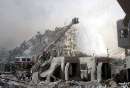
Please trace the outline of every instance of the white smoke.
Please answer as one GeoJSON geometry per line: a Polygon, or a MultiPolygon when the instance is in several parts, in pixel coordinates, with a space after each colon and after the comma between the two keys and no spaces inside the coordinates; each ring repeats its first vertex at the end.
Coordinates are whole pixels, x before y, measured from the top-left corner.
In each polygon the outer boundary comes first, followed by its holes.
{"type": "Polygon", "coordinates": [[[77,45],[79,50],[84,53],[89,55],[104,56],[107,54],[107,52],[106,54],[107,49],[101,35],[99,34],[95,28],[91,27],[90,28],[88,24],[86,25],[85,23],[81,23],[84,25],[79,25],[77,35],[77,45]]]}
{"type": "Polygon", "coordinates": [[[107,48],[112,49],[117,48],[116,26],[116,21],[119,19],[124,17],[124,14],[122,10],[117,2],[117,0],[0,0],[0,34],[1,32],[0,39],[0,47],[6,47],[10,48],[14,47],[21,42],[26,39],[30,37],[34,33],[38,31],[40,31],[44,32],[45,29],[49,28],[51,29],[57,26],[63,26],[64,22],[69,23],[72,18],[76,16],[79,17],[80,21],[79,30],[78,34],[79,34],[78,38],[80,50],[87,53],[89,52],[90,54],[94,53],[98,55],[103,54],[105,54],[107,48]]]}
{"type": "Polygon", "coordinates": [[[93,6],[90,8],[94,8],[96,9],[91,9],[94,11],[89,11],[85,18],[85,16],[80,17],[80,25],[78,25],[78,28],[77,41],[80,52],[81,51],[87,54],[91,55],[102,56],[106,56],[107,54],[107,49],[109,49],[109,51],[110,57],[113,53],[114,52],[120,51],[117,44],[117,31],[116,24],[117,20],[118,20],[124,17],[124,14],[122,10],[117,2],[117,1],[110,0],[108,1],[98,0],[101,2],[98,2],[93,6]]]}

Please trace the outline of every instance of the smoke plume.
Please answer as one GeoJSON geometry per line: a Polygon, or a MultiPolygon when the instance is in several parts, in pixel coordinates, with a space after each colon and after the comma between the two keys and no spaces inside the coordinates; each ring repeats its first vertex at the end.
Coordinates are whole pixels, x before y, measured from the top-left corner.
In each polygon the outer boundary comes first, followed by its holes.
{"type": "Polygon", "coordinates": [[[54,29],[54,27],[59,26],[63,26],[70,22],[73,17],[79,17],[80,21],[80,23],[77,27],[79,28],[79,36],[78,40],[80,39],[79,43],[78,44],[81,49],[85,52],[93,51],[90,53],[95,53],[99,54],[102,53],[106,53],[106,48],[108,48],[111,50],[117,49],[116,26],[116,21],[119,19],[124,17],[124,13],[122,9],[120,7],[116,0],[0,0],[0,43],[0,47],[5,47],[9,49],[13,48],[19,44],[23,41],[26,40],[32,36],[38,31],[44,32],[46,28],[47,29],[54,29]]]}

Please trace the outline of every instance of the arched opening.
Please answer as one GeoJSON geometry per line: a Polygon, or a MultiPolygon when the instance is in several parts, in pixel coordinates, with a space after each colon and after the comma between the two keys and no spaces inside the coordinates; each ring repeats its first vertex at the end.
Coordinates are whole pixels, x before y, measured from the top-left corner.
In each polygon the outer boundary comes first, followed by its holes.
{"type": "Polygon", "coordinates": [[[101,73],[102,79],[102,80],[106,80],[110,78],[111,78],[111,65],[108,63],[103,63],[101,68],[102,74],[101,73]]]}
{"type": "Polygon", "coordinates": [[[65,67],[65,80],[79,80],[80,76],[80,70],[79,63],[67,63],[65,67]]]}
{"type": "Polygon", "coordinates": [[[80,72],[81,80],[86,81],[90,81],[91,79],[91,70],[90,72],[86,63],[83,64],[80,64],[80,72]]]}
{"type": "Polygon", "coordinates": [[[130,82],[130,69],[127,69],[128,74],[127,72],[128,75],[127,80],[128,78],[128,82],[130,82]]]}

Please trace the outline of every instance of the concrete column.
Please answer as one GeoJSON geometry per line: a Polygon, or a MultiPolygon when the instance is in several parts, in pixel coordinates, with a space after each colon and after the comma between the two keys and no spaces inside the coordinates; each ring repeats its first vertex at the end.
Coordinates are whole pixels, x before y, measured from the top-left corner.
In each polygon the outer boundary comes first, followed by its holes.
{"type": "Polygon", "coordinates": [[[69,79],[69,71],[70,63],[67,63],[65,67],[65,80],[68,81],[69,79]]]}
{"type": "Polygon", "coordinates": [[[102,63],[98,63],[97,70],[97,80],[100,81],[102,80],[101,73],[102,75],[102,69],[101,71],[102,63]]]}
{"type": "Polygon", "coordinates": [[[96,73],[95,75],[96,71],[96,66],[95,59],[92,60],[94,61],[90,63],[94,63],[90,66],[92,66],[91,69],[91,81],[96,79],[96,73]]]}
{"type": "Polygon", "coordinates": [[[62,73],[61,76],[62,74],[62,79],[65,79],[65,62],[64,57],[60,57],[64,59],[61,60],[61,67],[62,73]]]}

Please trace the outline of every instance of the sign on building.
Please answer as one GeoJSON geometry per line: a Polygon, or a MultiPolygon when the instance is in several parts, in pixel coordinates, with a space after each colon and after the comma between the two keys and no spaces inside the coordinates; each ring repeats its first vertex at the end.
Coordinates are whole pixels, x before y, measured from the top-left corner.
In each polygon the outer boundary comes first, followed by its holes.
{"type": "Polygon", "coordinates": [[[117,23],[117,28],[118,42],[118,46],[122,48],[130,49],[130,32],[129,28],[124,26],[123,20],[119,20],[117,23]]]}

